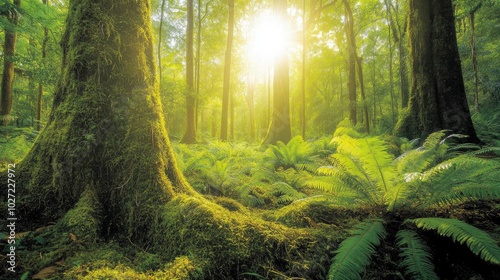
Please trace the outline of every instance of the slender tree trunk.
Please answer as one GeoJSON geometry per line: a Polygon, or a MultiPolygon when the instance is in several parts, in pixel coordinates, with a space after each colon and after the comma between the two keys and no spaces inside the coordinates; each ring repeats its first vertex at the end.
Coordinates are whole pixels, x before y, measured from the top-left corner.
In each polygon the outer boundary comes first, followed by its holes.
{"type": "MultiPolygon", "coordinates": [[[[5,38],[3,51],[4,63],[1,85],[0,108],[0,123],[5,126],[7,126],[9,122],[11,117],[12,103],[12,95],[14,76],[14,62],[13,62],[15,54],[16,38],[17,36],[15,31],[7,29],[4,30],[5,38]]],[[[7,19],[14,25],[17,25],[18,21],[17,13],[9,13],[13,15],[7,19]]],[[[14,0],[14,4],[19,10],[21,6],[21,0],[14,0]]]]}
{"type": "Polygon", "coordinates": [[[228,8],[229,12],[228,21],[228,32],[226,48],[225,55],[224,76],[223,89],[222,108],[221,123],[221,141],[228,141],[228,117],[229,113],[230,91],[231,66],[232,54],[233,37],[234,29],[234,0],[228,0],[228,8]]]}
{"type": "Polygon", "coordinates": [[[474,76],[474,110],[475,112],[479,112],[479,88],[478,67],[477,60],[476,45],[475,24],[475,11],[474,11],[470,13],[469,18],[470,23],[471,27],[471,34],[470,41],[471,53],[472,61],[474,76]]]}
{"type": "Polygon", "coordinates": [[[255,136],[255,110],[254,103],[255,77],[255,73],[253,68],[250,72],[248,79],[247,89],[248,95],[247,97],[249,109],[249,142],[254,142],[256,137],[255,136]]]}
{"type": "Polygon", "coordinates": [[[367,101],[368,102],[366,98],[364,84],[363,74],[362,67],[362,59],[361,57],[357,57],[357,61],[358,77],[360,85],[360,90],[363,104],[365,128],[367,133],[370,133],[369,110],[367,101]]]}
{"type": "Polygon", "coordinates": [[[464,141],[480,143],[475,132],[467,102],[457,44],[452,2],[451,0],[409,0],[409,35],[412,83],[408,109],[398,124],[395,134],[411,138],[425,138],[431,133],[445,129],[453,133],[465,134],[470,137],[464,141]]]}
{"type": "MultiPolygon", "coordinates": [[[[42,82],[39,82],[38,89],[37,103],[36,118],[36,127],[39,132],[41,129],[42,106],[43,104],[43,93],[44,91],[42,82]]],[[[48,28],[44,26],[44,38],[42,44],[42,63],[45,64],[46,62],[47,51],[48,35],[48,28]]],[[[42,0],[43,4],[44,4],[48,6],[49,5],[48,0],[42,0]]]]}
{"type": "Polygon", "coordinates": [[[157,54],[158,60],[159,81],[160,90],[161,90],[162,74],[161,52],[162,40],[163,42],[162,35],[162,29],[164,21],[164,12],[167,0],[162,0],[161,8],[160,13],[161,13],[160,20],[158,40],[157,54]]]}
{"type": "Polygon", "coordinates": [[[212,111],[212,127],[211,134],[212,138],[216,138],[217,134],[217,110],[214,108],[212,111]]]}
{"type": "Polygon", "coordinates": [[[377,117],[377,113],[376,115],[377,109],[376,104],[377,99],[377,95],[376,78],[376,63],[375,58],[372,63],[373,64],[372,75],[372,79],[373,97],[373,127],[375,128],[377,123],[376,119],[377,117]]]}
{"type": "Polygon", "coordinates": [[[389,43],[389,84],[390,90],[391,108],[392,122],[396,124],[396,115],[397,117],[394,91],[394,84],[393,63],[393,46],[391,38],[391,29],[389,25],[389,35],[388,39],[389,43]]]}
{"type": "Polygon", "coordinates": [[[345,119],[344,118],[344,97],[343,80],[342,73],[342,69],[339,65],[339,75],[340,93],[340,108],[341,120],[345,119]]]}
{"type": "Polygon", "coordinates": [[[186,131],[183,138],[180,142],[187,144],[191,144],[196,143],[196,96],[194,86],[194,52],[193,48],[194,26],[194,5],[193,0],[187,0],[187,22],[186,55],[186,83],[187,87],[186,92],[186,102],[187,122],[186,131]]]}
{"type": "MultiPolygon", "coordinates": [[[[288,51],[284,49],[282,52],[276,55],[274,63],[273,99],[273,110],[271,122],[267,135],[262,144],[275,144],[279,141],[286,143],[291,139],[290,109],[289,92],[289,72],[288,51]]],[[[273,5],[273,10],[277,18],[286,19],[287,17],[287,0],[274,0],[273,5]]]]}
{"type": "Polygon", "coordinates": [[[303,139],[306,139],[306,76],[305,78],[306,70],[306,48],[307,44],[306,39],[306,29],[305,25],[306,9],[306,2],[307,1],[303,0],[303,5],[302,28],[302,54],[301,85],[301,112],[300,116],[301,124],[301,134],[303,139]]]}
{"type": "Polygon", "coordinates": [[[344,5],[346,14],[346,23],[347,41],[349,46],[348,63],[349,67],[348,78],[349,102],[349,119],[354,127],[357,123],[357,105],[356,82],[356,56],[357,58],[356,50],[353,18],[349,3],[347,0],[343,0],[344,5]]]}

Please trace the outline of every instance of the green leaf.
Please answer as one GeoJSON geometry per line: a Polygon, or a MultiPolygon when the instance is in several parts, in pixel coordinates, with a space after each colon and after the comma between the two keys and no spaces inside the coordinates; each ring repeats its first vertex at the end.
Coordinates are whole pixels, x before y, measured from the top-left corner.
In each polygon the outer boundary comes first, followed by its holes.
{"type": "Polygon", "coordinates": [[[440,279],[435,273],[431,258],[430,250],[423,240],[420,239],[414,231],[405,230],[401,230],[396,235],[398,247],[401,249],[400,257],[403,259],[399,266],[405,267],[408,274],[412,276],[413,279],[440,279]]]}
{"type": "Polygon", "coordinates": [[[371,220],[373,221],[363,222],[357,225],[356,228],[352,233],[353,235],[344,240],[336,251],[336,254],[330,267],[328,277],[329,280],[344,280],[361,279],[360,274],[369,263],[372,255],[375,251],[375,247],[380,245],[382,239],[386,237],[386,232],[381,220],[371,220]]]}
{"type": "Polygon", "coordinates": [[[454,219],[438,218],[420,218],[418,219],[407,220],[407,222],[414,223],[417,227],[428,230],[435,230],[442,236],[450,237],[461,244],[467,245],[472,252],[480,257],[484,260],[496,264],[500,264],[500,247],[495,242],[490,235],[483,231],[462,221],[454,219]]]}

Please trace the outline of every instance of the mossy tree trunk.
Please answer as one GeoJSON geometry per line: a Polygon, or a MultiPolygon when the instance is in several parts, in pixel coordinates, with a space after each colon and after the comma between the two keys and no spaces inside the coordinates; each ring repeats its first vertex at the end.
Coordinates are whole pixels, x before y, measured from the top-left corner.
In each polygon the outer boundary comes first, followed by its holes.
{"type": "MultiPolygon", "coordinates": [[[[70,4],[66,30],[62,40],[63,51],[62,72],[47,125],[26,157],[16,168],[17,208],[19,223],[26,226],[30,220],[42,224],[58,221],[56,227],[75,234],[84,246],[109,238],[128,245],[130,240],[159,254],[168,261],[186,255],[198,267],[195,272],[197,279],[234,279],[245,272],[265,274],[271,271],[279,271],[278,275],[300,276],[306,279],[319,279],[325,276],[324,268],[330,259],[328,243],[324,233],[319,241],[310,231],[290,228],[243,214],[244,208],[233,213],[201,197],[189,186],[176,166],[173,153],[166,133],[155,68],[149,1],[123,0],[108,1],[92,0],[72,0],[70,4]]],[[[232,201],[237,210],[243,207],[232,201]]],[[[58,230],[55,238],[61,238],[58,230]]]]}
{"type": "MultiPolygon", "coordinates": [[[[12,103],[12,95],[14,76],[14,60],[16,41],[17,35],[15,30],[9,29],[4,30],[5,35],[5,39],[3,49],[3,56],[4,64],[2,78],[1,83],[0,106],[0,124],[7,126],[9,122],[11,117],[12,103]]],[[[7,13],[7,17],[14,27],[18,22],[18,10],[12,10],[7,13]]],[[[21,0],[14,0],[14,4],[19,10],[21,5],[21,0]]]]}
{"type": "Polygon", "coordinates": [[[466,97],[457,44],[455,25],[452,2],[451,0],[409,0],[409,36],[412,82],[408,109],[401,117],[396,129],[396,134],[410,138],[424,138],[433,132],[445,129],[453,133],[469,135],[468,142],[480,142],[477,136],[472,122],[466,97]]]}
{"type": "MultiPolygon", "coordinates": [[[[284,50],[280,53],[275,55],[274,62],[273,100],[273,108],[270,125],[266,136],[262,144],[275,144],[279,141],[286,143],[291,139],[290,108],[289,91],[289,72],[288,51],[284,50]]],[[[273,11],[277,18],[281,20],[287,20],[287,0],[274,0],[273,5],[273,11]]]]}
{"type": "Polygon", "coordinates": [[[348,15],[352,14],[349,4],[346,0],[343,0],[345,10],[346,20],[346,31],[348,46],[348,80],[349,102],[349,119],[352,125],[357,125],[357,105],[356,82],[356,49],[355,42],[354,27],[353,18],[348,15]]]}
{"type": "Polygon", "coordinates": [[[19,185],[23,187],[22,197],[26,200],[22,208],[23,217],[32,220],[55,220],[73,207],[85,193],[95,198],[95,209],[102,218],[100,232],[104,235],[112,235],[117,232],[126,232],[134,236],[149,225],[157,208],[179,193],[194,193],[177,169],[165,128],[159,94],[154,61],[149,2],[128,0],[112,1],[85,0],[81,1],[71,1],[66,30],[62,40],[63,53],[62,73],[47,126],[20,167],[19,185]]]}

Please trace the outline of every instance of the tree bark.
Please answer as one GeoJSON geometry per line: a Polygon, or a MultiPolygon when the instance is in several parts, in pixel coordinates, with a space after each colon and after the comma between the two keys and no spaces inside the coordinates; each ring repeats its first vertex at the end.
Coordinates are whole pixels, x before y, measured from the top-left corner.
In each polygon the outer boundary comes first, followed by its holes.
{"type": "Polygon", "coordinates": [[[348,71],[348,80],[349,102],[349,118],[353,126],[357,125],[357,105],[356,82],[356,56],[357,58],[356,50],[354,30],[354,24],[352,16],[352,12],[350,8],[349,2],[347,0],[343,0],[346,16],[346,29],[348,46],[348,71]]]}
{"type": "Polygon", "coordinates": [[[306,48],[307,44],[306,37],[306,19],[305,21],[306,15],[306,2],[307,1],[303,0],[302,29],[302,58],[301,81],[301,111],[300,115],[301,125],[301,134],[303,139],[306,139],[306,76],[306,48]]]}
{"type": "MultiPolygon", "coordinates": [[[[43,84],[40,82],[38,86],[37,106],[36,121],[36,126],[38,131],[42,130],[41,129],[41,123],[43,99],[43,84]]],[[[42,44],[42,63],[45,64],[46,62],[47,51],[48,35],[48,28],[44,26],[44,38],[42,44]]],[[[43,4],[47,5],[48,6],[49,5],[48,0],[42,0],[43,4]]]]}
{"type": "MultiPolygon", "coordinates": [[[[273,109],[271,123],[266,137],[263,142],[263,144],[275,144],[279,141],[286,143],[291,139],[290,109],[289,92],[289,74],[288,51],[284,49],[282,52],[276,55],[274,63],[273,99],[273,109]]],[[[277,18],[284,20],[287,20],[287,0],[274,0],[273,5],[273,10],[277,18]]]]}
{"type": "Polygon", "coordinates": [[[364,84],[363,74],[362,67],[362,59],[361,57],[357,57],[357,61],[358,77],[360,85],[360,89],[362,101],[363,103],[364,115],[365,129],[367,133],[370,133],[369,111],[367,102],[368,102],[366,98],[364,84]]]}
{"type": "Polygon", "coordinates": [[[234,27],[234,0],[228,0],[228,9],[229,13],[228,18],[228,32],[226,48],[225,55],[224,76],[223,89],[222,108],[221,123],[221,141],[228,141],[228,121],[229,113],[230,91],[231,66],[232,52],[233,39],[234,27]]]}
{"type": "MultiPolygon", "coordinates": [[[[15,31],[7,29],[4,30],[5,35],[4,48],[4,64],[1,85],[0,108],[0,123],[5,126],[7,126],[9,122],[11,117],[12,103],[12,93],[14,77],[14,62],[13,62],[15,54],[16,39],[17,35],[15,31]]],[[[18,22],[18,16],[17,11],[13,13],[8,13],[13,15],[7,19],[15,26],[18,22]]],[[[14,4],[19,10],[21,6],[21,0],[14,0],[14,4]]]]}
{"type": "Polygon", "coordinates": [[[470,137],[464,141],[479,143],[471,118],[465,92],[457,43],[452,3],[452,0],[409,0],[409,36],[412,83],[408,109],[402,117],[396,129],[397,135],[413,138],[419,138],[423,139],[433,132],[445,129],[453,133],[465,134],[470,137]]]}
{"type": "Polygon", "coordinates": [[[187,85],[186,94],[186,108],[187,116],[186,131],[181,141],[183,143],[188,144],[192,144],[196,143],[196,98],[194,86],[194,48],[193,44],[194,38],[194,5],[193,0],[187,0],[187,24],[186,47],[186,87],[187,85]]]}
{"type": "Polygon", "coordinates": [[[475,11],[472,11],[469,16],[469,19],[471,27],[471,35],[470,40],[471,54],[474,76],[474,110],[475,112],[479,112],[479,88],[478,67],[477,59],[476,46],[475,24],[475,11]]]}

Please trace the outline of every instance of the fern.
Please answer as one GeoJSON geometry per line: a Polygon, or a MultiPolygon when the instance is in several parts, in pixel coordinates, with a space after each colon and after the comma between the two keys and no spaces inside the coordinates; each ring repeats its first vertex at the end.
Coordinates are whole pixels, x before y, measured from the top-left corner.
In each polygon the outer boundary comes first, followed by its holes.
{"type": "Polygon", "coordinates": [[[435,230],[442,236],[450,237],[455,241],[467,245],[472,252],[480,257],[484,260],[496,264],[500,264],[500,248],[490,236],[485,232],[477,228],[462,221],[454,219],[438,218],[419,218],[417,219],[407,220],[407,222],[411,222],[420,228],[428,230],[435,230]]]}
{"type": "Polygon", "coordinates": [[[415,279],[439,279],[439,277],[435,274],[430,252],[430,250],[423,240],[420,239],[414,231],[406,230],[401,230],[396,234],[397,244],[401,251],[400,256],[402,259],[400,266],[406,268],[406,272],[415,279]]]}
{"type": "Polygon", "coordinates": [[[434,196],[429,199],[426,203],[422,205],[422,208],[429,207],[435,205],[439,205],[446,204],[450,205],[455,204],[476,200],[483,199],[495,199],[500,198],[500,182],[496,185],[479,185],[475,182],[471,182],[470,184],[464,185],[461,187],[456,187],[449,191],[438,196],[434,196]]]}
{"type": "Polygon", "coordinates": [[[272,189],[271,190],[272,194],[278,198],[277,202],[281,204],[286,203],[293,202],[293,201],[305,198],[306,196],[305,194],[296,190],[291,186],[288,184],[284,182],[277,182],[272,185],[272,189]]]}
{"type": "Polygon", "coordinates": [[[386,232],[381,220],[372,220],[374,221],[364,222],[357,225],[351,236],[346,239],[340,244],[329,270],[328,279],[331,280],[344,280],[361,279],[360,274],[369,263],[372,255],[375,251],[375,247],[380,245],[381,241],[386,236],[386,232]]]}

